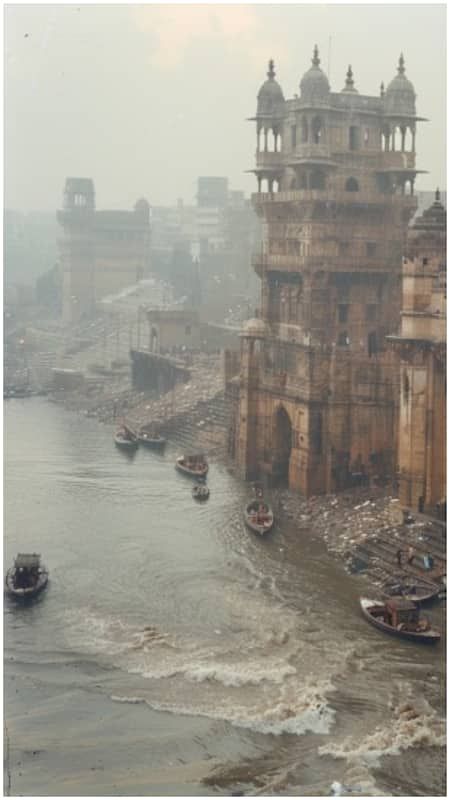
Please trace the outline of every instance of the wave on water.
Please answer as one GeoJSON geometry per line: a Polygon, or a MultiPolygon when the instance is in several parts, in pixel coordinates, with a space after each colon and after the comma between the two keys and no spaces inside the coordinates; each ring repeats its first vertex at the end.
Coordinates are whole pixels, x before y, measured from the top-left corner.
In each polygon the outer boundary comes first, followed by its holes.
{"type": "Polygon", "coordinates": [[[229,723],[234,726],[251,730],[260,733],[278,736],[284,734],[303,735],[308,732],[319,734],[328,734],[334,721],[335,711],[327,705],[326,694],[334,688],[327,681],[324,685],[310,685],[291,693],[291,697],[283,697],[283,692],[278,701],[269,707],[258,710],[252,706],[247,708],[230,702],[225,703],[215,703],[213,707],[197,705],[176,704],[153,699],[142,696],[127,696],[111,695],[110,699],[115,702],[136,704],[145,702],[152,710],[186,716],[198,716],[229,723]]]}
{"type": "Polygon", "coordinates": [[[144,678],[155,679],[181,677],[193,682],[201,683],[206,681],[219,683],[225,687],[236,688],[247,686],[257,686],[263,682],[270,682],[276,684],[281,684],[285,678],[296,673],[296,669],[292,665],[273,662],[270,666],[262,666],[256,662],[226,664],[216,663],[212,660],[208,663],[201,662],[187,663],[148,670],[144,670],[138,667],[132,668],[128,671],[133,674],[140,673],[144,678]]]}
{"type": "Polygon", "coordinates": [[[381,756],[398,755],[403,751],[416,747],[428,746],[445,747],[445,724],[443,719],[437,715],[425,699],[411,698],[394,706],[392,717],[384,727],[378,726],[374,732],[362,738],[349,737],[341,742],[321,746],[318,751],[320,755],[330,755],[337,759],[346,759],[348,764],[353,765],[364,764],[371,767],[379,767],[381,756]]]}

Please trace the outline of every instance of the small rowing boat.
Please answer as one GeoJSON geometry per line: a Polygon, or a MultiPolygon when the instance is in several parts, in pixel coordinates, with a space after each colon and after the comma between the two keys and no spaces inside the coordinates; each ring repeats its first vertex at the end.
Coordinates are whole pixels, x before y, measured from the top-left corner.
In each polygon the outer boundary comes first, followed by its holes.
{"type": "Polygon", "coordinates": [[[47,586],[48,580],[48,570],[41,563],[39,554],[33,553],[31,554],[18,554],[14,562],[14,566],[7,571],[5,582],[5,589],[10,596],[17,600],[23,601],[32,599],[37,595],[47,586]]]}
{"type": "Polygon", "coordinates": [[[197,479],[205,479],[209,468],[206,459],[203,455],[198,454],[196,455],[186,455],[178,457],[175,464],[176,469],[184,474],[197,479]]]}
{"type": "Polygon", "coordinates": [[[204,484],[195,484],[192,489],[192,495],[194,499],[201,501],[209,499],[210,492],[209,488],[204,484]]]}
{"type": "Polygon", "coordinates": [[[391,597],[385,602],[372,600],[361,596],[360,601],[361,610],[365,619],[378,629],[397,637],[423,643],[437,643],[440,639],[440,632],[432,628],[428,619],[419,615],[419,610],[415,604],[401,597],[391,597]]]}
{"type": "Polygon", "coordinates": [[[249,503],[244,510],[244,517],[245,523],[250,530],[261,535],[268,533],[272,528],[274,524],[274,516],[271,507],[260,498],[249,503]]]}
{"type": "Polygon", "coordinates": [[[139,443],[137,433],[127,425],[124,422],[116,432],[114,436],[114,441],[117,447],[129,451],[133,451],[137,448],[139,443]]]}
{"type": "Polygon", "coordinates": [[[155,432],[144,429],[146,428],[141,428],[138,435],[138,440],[140,444],[151,449],[160,451],[164,449],[166,445],[167,441],[165,438],[155,432]]]}

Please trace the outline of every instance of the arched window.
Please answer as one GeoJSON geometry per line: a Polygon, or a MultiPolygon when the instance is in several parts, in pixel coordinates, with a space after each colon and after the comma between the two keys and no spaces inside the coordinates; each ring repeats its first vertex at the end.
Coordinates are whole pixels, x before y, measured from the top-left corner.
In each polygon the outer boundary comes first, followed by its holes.
{"type": "Polygon", "coordinates": [[[261,127],[259,131],[258,132],[258,149],[259,153],[264,151],[265,137],[265,133],[264,128],[261,127]]]}
{"type": "Polygon", "coordinates": [[[313,143],[318,144],[320,143],[323,131],[322,119],[317,116],[312,119],[312,137],[313,143]]]}
{"type": "Polygon", "coordinates": [[[291,128],[291,148],[295,150],[297,143],[297,129],[296,125],[292,125],[291,128]]]}
{"type": "Polygon", "coordinates": [[[390,127],[386,124],[383,128],[382,133],[382,137],[384,140],[384,151],[389,151],[390,147],[390,133],[391,135],[390,127]]]}
{"type": "Polygon", "coordinates": [[[349,129],[349,150],[355,150],[359,149],[360,139],[360,129],[356,126],[351,126],[349,129]]]}
{"type": "Polygon", "coordinates": [[[352,177],[346,181],[345,188],[345,190],[351,192],[355,192],[359,191],[359,185],[356,179],[352,177]]]}
{"type": "Polygon", "coordinates": [[[369,357],[370,357],[378,352],[378,347],[377,336],[376,332],[370,332],[368,335],[367,344],[369,357]]]}
{"type": "Polygon", "coordinates": [[[306,143],[308,140],[308,123],[306,117],[302,117],[301,128],[301,139],[302,143],[306,143]]]}
{"type": "Polygon", "coordinates": [[[301,189],[307,189],[308,187],[307,177],[307,173],[304,171],[300,172],[299,183],[301,189]]]}
{"type": "Polygon", "coordinates": [[[314,170],[311,175],[310,184],[311,189],[321,190],[325,190],[325,178],[323,173],[319,170],[314,170]]]}
{"type": "Polygon", "coordinates": [[[267,148],[268,152],[275,152],[275,135],[274,131],[271,127],[268,131],[267,136],[267,148]]]}
{"type": "Polygon", "coordinates": [[[291,179],[290,188],[292,191],[296,190],[297,186],[297,182],[295,178],[291,179]]]}

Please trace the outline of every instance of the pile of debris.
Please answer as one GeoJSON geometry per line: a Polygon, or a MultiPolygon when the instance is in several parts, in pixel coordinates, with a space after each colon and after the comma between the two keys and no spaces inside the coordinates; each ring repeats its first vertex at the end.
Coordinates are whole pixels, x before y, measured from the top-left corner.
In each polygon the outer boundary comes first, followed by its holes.
{"type": "Polygon", "coordinates": [[[364,573],[376,587],[401,572],[406,575],[430,579],[440,584],[446,573],[446,550],[445,527],[442,522],[424,515],[409,516],[406,521],[399,517],[398,500],[378,489],[355,489],[341,494],[312,497],[307,500],[287,491],[280,492],[278,497],[279,511],[288,517],[295,520],[300,527],[307,528],[311,535],[321,538],[326,543],[328,551],[345,561],[347,571],[364,573]],[[430,555],[433,566],[431,570],[424,567],[430,555]]]}

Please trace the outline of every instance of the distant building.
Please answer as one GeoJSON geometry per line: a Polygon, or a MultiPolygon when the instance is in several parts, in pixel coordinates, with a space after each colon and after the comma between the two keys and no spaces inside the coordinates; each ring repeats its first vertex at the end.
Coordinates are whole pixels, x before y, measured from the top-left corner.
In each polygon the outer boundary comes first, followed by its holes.
{"type": "Polygon", "coordinates": [[[174,348],[183,348],[187,350],[198,349],[200,345],[200,328],[198,312],[184,309],[147,309],[146,314],[149,327],[149,351],[158,354],[167,354],[172,352],[174,348]]]}
{"type": "Polygon", "coordinates": [[[197,207],[222,208],[228,204],[228,179],[225,177],[215,177],[207,176],[198,178],[197,203],[197,207]]]}
{"type": "Polygon", "coordinates": [[[93,181],[87,178],[66,178],[63,207],[56,215],[63,233],[58,241],[63,289],[62,316],[68,322],[74,322],[82,317],[93,313],[96,302],[107,296],[148,276],[150,263],[150,211],[148,202],[143,198],[137,201],[133,211],[98,211],[95,207],[95,193],[93,181]]]}
{"type": "Polygon", "coordinates": [[[398,460],[399,498],[402,506],[415,510],[442,513],[446,503],[446,247],[446,213],[437,191],[435,201],[415,222],[408,235],[402,275],[403,295],[400,332],[388,338],[400,360],[400,398],[398,436],[398,460]]]}

